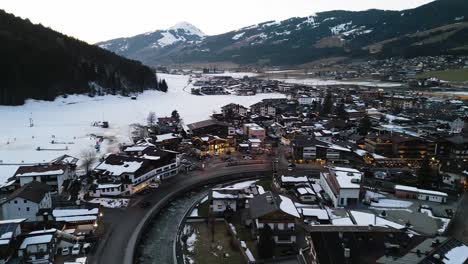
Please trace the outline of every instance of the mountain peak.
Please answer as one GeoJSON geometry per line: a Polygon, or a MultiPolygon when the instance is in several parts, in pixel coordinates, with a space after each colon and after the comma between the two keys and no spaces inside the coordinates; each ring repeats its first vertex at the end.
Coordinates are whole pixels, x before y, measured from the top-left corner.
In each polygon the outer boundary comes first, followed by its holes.
{"type": "Polygon", "coordinates": [[[183,30],[193,35],[197,35],[201,37],[206,36],[200,29],[189,23],[184,21],[182,21],[169,28],[169,30],[183,30]]]}

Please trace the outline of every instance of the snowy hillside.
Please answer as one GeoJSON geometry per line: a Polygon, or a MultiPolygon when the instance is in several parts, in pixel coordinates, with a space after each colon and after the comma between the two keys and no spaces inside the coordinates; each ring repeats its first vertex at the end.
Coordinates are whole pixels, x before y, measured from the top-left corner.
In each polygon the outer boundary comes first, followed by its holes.
{"type": "Polygon", "coordinates": [[[132,100],[128,97],[106,95],[92,98],[85,96],[74,95],[67,98],[59,98],[52,102],[38,101],[29,100],[25,105],[16,107],[8,106],[0,106],[0,114],[3,122],[9,124],[0,126],[0,186],[4,177],[15,171],[15,166],[8,166],[3,164],[15,163],[19,164],[24,163],[49,161],[62,155],[68,154],[79,158],[82,151],[94,148],[99,136],[104,138],[100,153],[103,154],[117,150],[119,143],[130,142],[130,125],[136,123],[145,124],[148,113],[153,110],[158,117],[169,116],[174,109],[178,110],[185,123],[200,121],[208,118],[215,111],[220,112],[220,107],[230,103],[239,103],[247,107],[266,98],[279,98],[285,96],[280,94],[261,94],[243,97],[231,95],[209,96],[195,96],[184,90],[188,82],[189,76],[159,75],[167,81],[170,88],[167,93],[156,91],[146,91],[138,96],[137,100],[132,100]],[[111,127],[106,129],[92,126],[93,122],[108,121],[111,127]],[[34,127],[29,127],[29,118],[33,119],[34,127]]]}
{"type": "MultiPolygon", "coordinates": [[[[314,60],[336,56],[343,57],[362,57],[379,55],[383,56],[412,54],[407,49],[413,51],[414,43],[421,41],[420,36],[411,37],[413,34],[444,26],[468,21],[468,0],[437,0],[428,4],[414,9],[399,11],[369,10],[357,12],[345,11],[331,11],[314,14],[306,17],[295,17],[282,21],[270,21],[245,27],[237,30],[214,36],[204,36],[189,24],[184,23],[179,28],[185,28],[184,32],[192,32],[199,38],[195,40],[188,40],[185,35],[175,35],[171,32],[163,34],[143,45],[144,41],[138,36],[128,39],[122,39],[101,43],[100,46],[150,65],[209,62],[231,62],[242,64],[290,65],[306,63],[314,60]],[[382,43],[378,51],[368,48],[375,43],[382,43]],[[138,49],[131,49],[133,40],[139,44],[138,49]],[[157,41],[164,36],[163,43],[157,41]],[[394,42],[402,37],[402,42],[394,42]],[[149,50],[148,45],[155,48],[149,50]]],[[[430,45],[417,46],[417,51],[432,54],[468,45],[465,28],[449,34],[443,30],[431,34],[431,39],[427,41],[430,45]]]]}
{"type": "Polygon", "coordinates": [[[153,52],[156,50],[185,43],[194,44],[198,43],[204,39],[205,35],[201,30],[189,23],[185,22],[180,22],[166,30],[159,30],[148,32],[128,38],[121,38],[102,42],[95,44],[101,47],[110,50],[120,55],[129,56],[132,54],[136,54],[150,50],[153,52]]]}

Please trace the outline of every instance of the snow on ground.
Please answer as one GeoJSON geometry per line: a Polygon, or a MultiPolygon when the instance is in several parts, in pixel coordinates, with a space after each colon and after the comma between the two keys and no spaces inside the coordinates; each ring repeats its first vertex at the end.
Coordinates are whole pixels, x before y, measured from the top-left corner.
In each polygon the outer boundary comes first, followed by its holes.
{"type": "MultiPolygon", "coordinates": [[[[283,98],[283,94],[259,94],[255,96],[236,96],[230,95],[208,96],[195,96],[184,90],[189,78],[188,76],[159,74],[159,78],[165,78],[170,88],[167,93],[156,91],[146,91],[138,96],[137,100],[132,100],[128,97],[107,95],[91,98],[85,95],[71,95],[66,98],[59,97],[52,102],[28,100],[24,106],[0,106],[0,115],[4,125],[0,126],[0,158],[3,164],[10,163],[20,164],[49,161],[62,155],[67,154],[79,158],[81,151],[94,148],[98,139],[92,135],[101,136],[107,138],[101,145],[101,154],[116,151],[119,143],[130,142],[130,124],[139,123],[145,124],[148,113],[153,110],[158,117],[169,116],[173,110],[177,109],[186,124],[207,119],[215,111],[220,113],[220,107],[230,103],[235,103],[248,106],[267,98],[283,98]],[[97,121],[108,121],[111,127],[106,129],[91,125],[97,121]],[[33,118],[34,127],[29,127],[29,118],[33,118]],[[37,147],[50,150],[36,151],[37,147]],[[52,139],[59,144],[51,144],[52,139]]],[[[234,73],[233,75],[245,75],[248,73],[234,73]]]]}
{"type": "Polygon", "coordinates": [[[223,72],[225,73],[209,74],[204,74],[204,76],[230,76],[234,78],[242,78],[245,77],[243,76],[254,77],[259,75],[257,73],[249,72],[223,72]]]}
{"type": "Polygon", "coordinates": [[[447,264],[458,263],[464,263],[468,258],[468,246],[462,245],[452,249],[445,254],[443,261],[443,263],[447,264]]]}
{"type": "Polygon", "coordinates": [[[405,227],[405,226],[387,220],[383,218],[370,213],[361,212],[357,211],[351,211],[351,213],[357,224],[357,225],[364,226],[374,225],[377,226],[389,226],[397,229],[401,229],[405,227]]]}
{"type": "Polygon", "coordinates": [[[368,81],[356,81],[348,80],[350,81],[342,80],[328,80],[313,78],[300,79],[290,78],[276,78],[277,80],[282,81],[288,83],[298,84],[311,85],[339,85],[344,84],[357,85],[377,87],[399,87],[402,85],[398,83],[396,83],[374,82],[368,81]]]}
{"type": "Polygon", "coordinates": [[[435,219],[439,219],[441,221],[441,225],[439,229],[438,228],[438,233],[440,234],[444,233],[447,228],[449,223],[450,223],[450,219],[449,218],[445,218],[434,216],[432,210],[427,209],[423,208],[421,208],[420,211],[422,213],[427,215],[427,216],[435,219]]]}
{"type": "Polygon", "coordinates": [[[95,198],[91,200],[88,202],[93,203],[97,203],[107,208],[118,208],[127,207],[129,203],[129,199],[111,198],[95,198]]]}
{"type": "Polygon", "coordinates": [[[371,205],[372,207],[389,208],[407,208],[411,206],[412,204],[412,202],[400,200],[386,199],[382,199],[377,203],[372,202],[371,205]]]}
{"type": "Polygon", "coordinates": [[[367,190],[366,189],[366,193],[365,196],[369,198],[376,198],[378,199],[387,197],[385,195],[380,193],[374,192],[367,190]]]}

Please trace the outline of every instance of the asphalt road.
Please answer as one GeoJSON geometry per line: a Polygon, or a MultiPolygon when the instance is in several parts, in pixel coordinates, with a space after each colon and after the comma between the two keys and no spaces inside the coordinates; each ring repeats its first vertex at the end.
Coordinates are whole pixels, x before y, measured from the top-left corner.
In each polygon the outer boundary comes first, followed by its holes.
{"type": "MultiPolygon", "coordinates": [[[[226,167],[222,164],[215,168],[211,168],[208,170],[191,172],[187,174],[183,173],[177,175],[163,182],[160,187],[153,192],[144,196],[137,197],[135,201],[128,208],[112,209],[104,209],[104,226],[105,232],[101,239],[95,252],[90,257],[90,263],[110,263],[114,264],[125,263],[131,263],[133,254],[134,246],[137,243],[138,237],[134,231],[142,228],[142,222],[146,218],[150,217],[150,208],[142,209],[138,204],[144,201],[149,201],[153,207],[158,207],[166,203],[168,198],[173,194],[194,186],[198,186],[208,181],[228,175],[255,172],[266,172],[271,171],[271,163],[232,167],[226,167]]],[[[234,176],[229,180],[235,180],[234,176]]]]}
{"type": "Polygon", "coordinates": [[[456,238],[461,241],[467,245],[468,245],[468,193],[464,193],[464,195],[461,202],[460,203],[455,216],[452,220],[448,231],[448,235],[456,238]]]}

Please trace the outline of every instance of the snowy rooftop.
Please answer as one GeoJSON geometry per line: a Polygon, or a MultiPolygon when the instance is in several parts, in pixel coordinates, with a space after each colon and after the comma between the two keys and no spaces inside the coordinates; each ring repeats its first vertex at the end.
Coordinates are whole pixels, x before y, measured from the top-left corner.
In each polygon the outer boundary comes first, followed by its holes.
{"type": "Polygon", "coordinates": [[[395,190],[411,192],[416,192],[414,193],[433,195],[438,196],[442,196],[446,197],[448,196],[446,193],[435,191],[428,190],[416,188],[416,187],[401,185],[396,185],[395,188],[395,190]]]}
{"type": "Polygon", "coordinates": [[[97,208],[92,209],[54,209],[52,213],[54,217],[74,216],[85,215],[96,215],[99,213],[99,209],[97,208]]]}
{"type": "Polygon", "coordinates": [[[298,193],[302,195],[312,194],[316,194],[315,193],[310,187],[301,187],[297,188],[298,193]]]}
{"type": "Polygon", "coordinates": [[[349,189],[353,189],[360,188],[360,184],[359,182],[361,181],[362,173],[355,169],[350,168],[336,167],[334,168],[330,168],[330,171],[333,172],[336,177],[337,180],[340,187],[341,188],[349,189]]]}
{"type": "Polygon", "coordinates": [[[305,176],[300,176],[296,177],[292,176],[283,176],[285,175],[281,176],[281,182],[286,183],[304,183],[308,182],[308,178],[305,176]]]}
{"type": "Polygon", "coordinates": [[[140,162],[136,161],[124,161],[123,164],[119,165],[115,164],[110,164],[106,162],[108,161],[104,161],[96,167],[96,170],[100,170],[107,171],[110,175],[114,175],[118,176],[124,173],[134,173],[139,169],[140,169],[143,163],[143,161],[140,162]]]}
{"type": "Polygon", "coordinates": [[[52,241],[53,237],[53,235],[48,234],[50,235],[34,236],[25,238],[20,247],[20,249],[26,249],[29,245],[40,244],[50,243],[52,241]]]}
{"type": "Polygon", "coordinates": [[[320,220],[329,220],[330,218],[326,210],[325,209],[313,208],[303,208],[302,211],[302,215],[305,217],[316,217],[320,220]]]}
{"type": "Polygon", "coordinates": [[[292,215],[298,218],[300,217],[296,207],[290,198],[280,195],[278,196],[281,198],[280,209],[284,212],[288,214],[292,215]]]}

